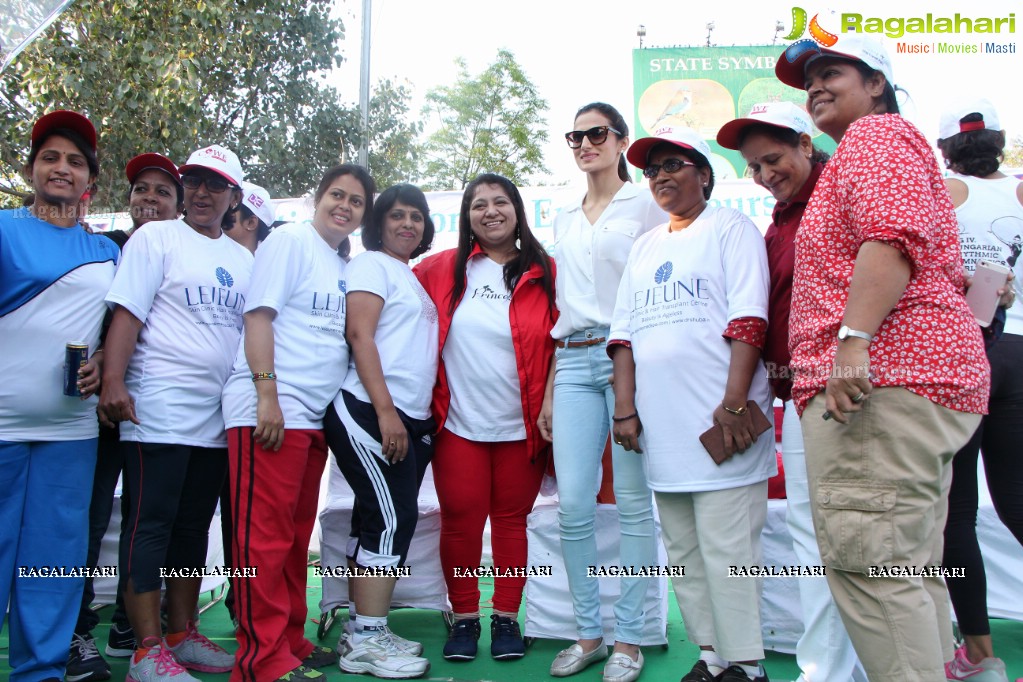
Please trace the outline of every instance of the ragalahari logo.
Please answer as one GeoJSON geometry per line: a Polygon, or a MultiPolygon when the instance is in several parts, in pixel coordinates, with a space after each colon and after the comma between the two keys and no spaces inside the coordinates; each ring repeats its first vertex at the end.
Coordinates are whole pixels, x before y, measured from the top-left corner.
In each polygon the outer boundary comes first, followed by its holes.
{"type": "Polygon", "coordinates": [[[784,56],[790,63],[794,62],[807,52],[820,52],[821,47],[829,48],[835,45],[839,40],[838,35],[825,30],[818,22],[819,14],[815,14],[809,22],[807,22],[807,12],[799,7],[792,7],[792,14],[793,21],[791,32],[783,39],[795,41],[786,49],[784,56]],[[809,33],[810,38],[801,38],[805,33],[809,33]]]}

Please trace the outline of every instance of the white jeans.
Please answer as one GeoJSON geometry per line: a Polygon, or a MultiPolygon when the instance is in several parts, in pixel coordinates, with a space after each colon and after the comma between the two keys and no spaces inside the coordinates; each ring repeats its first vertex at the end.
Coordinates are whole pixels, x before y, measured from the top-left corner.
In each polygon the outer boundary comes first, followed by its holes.
{"type": "MultiPolygon", "coordinates": [[[[867,678],[854,650],[824,577],[800,577],[798,581],[804,628],[804,632],[797,643],[796,658],[801,671],[800,682],[867,682],[867,678]]],[[[822,564],[811,514],[804,446],[800,422],[794,406],[794,401],[785,402],[785,415],[782,431],[782,451],[787,501],[787,526],[793,541],[793,548],[798,564],[816,566],[822,564]]]]}

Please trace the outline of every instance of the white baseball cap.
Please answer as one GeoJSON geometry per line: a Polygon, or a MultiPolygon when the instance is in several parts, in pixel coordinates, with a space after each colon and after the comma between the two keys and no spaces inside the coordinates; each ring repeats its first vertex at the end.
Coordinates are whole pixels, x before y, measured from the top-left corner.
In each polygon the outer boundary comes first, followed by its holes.
{"type": "Polygon", "coordinates": [[[947,108],[942,114],[939,125],[939,139],[946,139],[962,132],[984,129],[998,131],[1002,130],[997,114],[992,103],[984,97],[976,99],[961,100],[947,108]],[[975,113],[981,115],[981,120],[972,122],[961,122],[962,118],[975,113]]]}
{"type": "Polygon", "coordinates": [[[724,125],[719,131],[716,138],[718,143],[723,147],[738,150],[740,137],[745,129],[752,125],[763,124],[792,130],[799,134],[812,135],[812,123],[807,111],[791,102],[769,102],[755,104],[746,118],[736,119],[724,125]]]}
{"type": "Polygon", "coordinates": [[[242,182],[242,204],[248,208],[259,220],[267,226],[273,225],[275,214],[274,208],[269,194],[265,189],[257,185],[247,182],[242,182]]]}
{"type": "Polygon", "coordinates": [[[192,153],[185,164],[178,169],[181,175],[194,168],[203,168],[211,170],[220,175],[234,185],[240,187],[245,178],[239,159],[235,153],[223,146],[214,144],[200,149],[192,153]]]}
{"type": "Polygon", "coordinates": [[[805,90],[805,69],[812,62],[822,57],[834,57],[863,62],[872,69],[882,72],[888,83],[894,87],[893,72],[889,55],[881,42],[872,37],[857,33],[841,35],[834,47],[816,47],[808,50],[805,46],[797,47],[798,43],[791,45],[776,62],[775,73],[780,81],[799,90],[805,90]]]}
{"type": "Polygon", "coordinates": [[[653,136],[639,139],[630,146],[626,155],[630,163],[640,169],[645,169],[648,164],[648,157],[651,150],[659,144],[666,143],[697,152],[709,165],[711,153],[709,146],[700,134],[688,127],[667,126],[657,129],[653,136]]]}

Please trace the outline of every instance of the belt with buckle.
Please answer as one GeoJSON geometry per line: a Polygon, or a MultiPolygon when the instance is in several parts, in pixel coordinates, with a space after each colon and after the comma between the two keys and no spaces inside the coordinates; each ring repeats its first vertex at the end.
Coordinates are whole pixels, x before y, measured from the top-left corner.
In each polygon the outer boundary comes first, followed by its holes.
{"type": "Polygon", "coordinates": [[[561,348],[576,348],[592,346],[603,343],[606,341],[605,337],[601,337],[580,341],[571,341],[555,340],[556,347],[561,348]]]}

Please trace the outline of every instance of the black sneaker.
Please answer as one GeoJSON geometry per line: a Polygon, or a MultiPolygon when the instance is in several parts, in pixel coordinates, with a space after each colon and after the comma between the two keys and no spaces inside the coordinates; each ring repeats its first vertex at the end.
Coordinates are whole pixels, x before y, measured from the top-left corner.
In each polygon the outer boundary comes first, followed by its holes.
{"type": "Polygon", "coordinates": [[[105,653],[109,656],[120,658],[126,658],[131,657],[134,653],[136,648],[136,644],[134,632],[130,625],[127,625],[124,630],[119,630],[117,624],[111,624],[109,631],[108,640],[105,649],[105,653]]]}
{"type": "Polygon", "coordinates": [[[494,614],[491,617],[491,654],[494,659],[501,660],[517,659],[523,657],[525,653],[525,645],[517,620],[507,617],[494,614]]]}
{"type": "Polygon", "coordinates": [[[310,669],[316,669],[331,666],[336,666],[338,662],[337,653],[333,649],[323,646],[315,646],[312,652],[301,661],[301,665],[310,669]]]}
{"type": "Polygon", "coordinates": [[[753,678],[749,677],[739,665],[730,665],[722,674],[718,679],[719,682],[769,682],[766,672],[761,665],[761,674],[753,678]]]}
{"type": "Polygon", "coordinates": [[[689,673],[682,677],[680,682],[718,682],[719,678],[710,673],[707,663],[702,660],[698,660],[689,673]]]}
{"type": "Polygon", "coordinates": [[[473,660],[477,653],[478,643],[481,633],[480,618],[475,618],[457,620],[453,625],[443,650],[443,657],[448,660],[459,661],[473,660]]]}
{"type": "Polygon", "coordinates": [[[98,651],[95,641],[91,635],[82,636],[75,633],[70,644],[69,655],[65,675],[66,682],[79,682],[107,680],[111,678],[111,670],[108,664],[98,651]]]}

